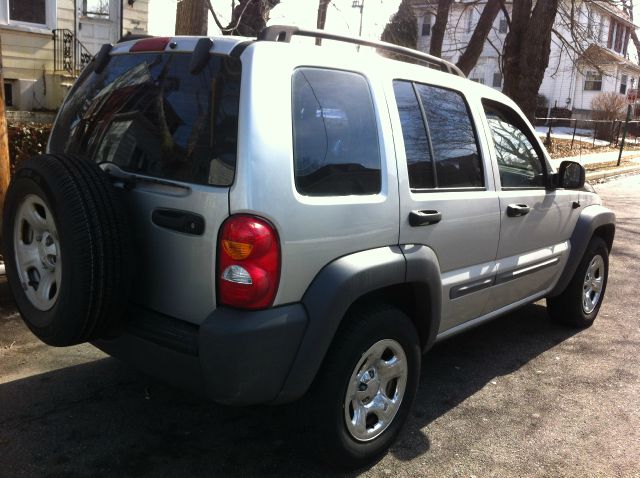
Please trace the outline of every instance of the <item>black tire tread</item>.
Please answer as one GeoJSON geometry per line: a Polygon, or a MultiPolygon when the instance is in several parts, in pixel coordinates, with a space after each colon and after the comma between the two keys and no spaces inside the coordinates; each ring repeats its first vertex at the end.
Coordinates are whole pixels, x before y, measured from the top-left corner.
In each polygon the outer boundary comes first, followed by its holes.
{"type": "MultiPolygon", "coordinates": [[[[55,191],[54,195],[60,202],[54,215],[64,215],[66,229],[64,233],[74,246],[72,258],[62,256],[63,272],[65,263],[73,262],[74,270],[83,270],[82,277],[73,278],[73,314],[58,313],[54,323],[42,329],[29,322],[28,312],[20,310],[31,330],[48,344],[62,346],[71,345],[99,338],[118,328],[128,294],[130,279],[130,254],[129,233],[123,206],[107,176],[95,163],[76,155],[56,155],[50,154],[32,158],[21,163],[17,168],[15,178],[31,178],[35,171],[39,177],[36,183],[45,182],[48,190],[55,191]]],[[[10,185],[8,195],[13,193],[10,185]]],[[[4,209],[5,216],[11,212],[4,209]]],[[[61,218],[57,217],[59,227],[61,218]]]]}
{"type": "Polygon", "coordinates": [[[579,265],[570,282],[564,291],[559,295],[555,297],[546,299],[548,312],[551,318],[557,322],[573,327],[580,328],[586,328],[592,325],[599,311],[605,296],[607,281],[605,277],[601,298],[594,311],[590,314],[585,314],[582,309],[582,289],[584,277],[588,265],[595,253],[599,252],[604,255],[606,273],[608,274],[608,248],[605,241],[600,236],[593,236],[579,265]]]}

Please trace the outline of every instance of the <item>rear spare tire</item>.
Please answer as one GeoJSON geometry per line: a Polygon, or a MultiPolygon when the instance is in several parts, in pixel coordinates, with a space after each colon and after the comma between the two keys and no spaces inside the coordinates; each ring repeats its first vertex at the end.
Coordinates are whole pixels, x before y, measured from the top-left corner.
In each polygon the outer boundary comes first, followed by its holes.
{"type": "Polygon", "coordinates": [[[93,162],[73,155],[44,155],[26,160],[19,165],[8,189],[3,212],[2,235],[7,277],[18,308],[25,322],[35,335],[49,345],[68,346],[106,336],[117,330],[129,291],[129,239],[123,207],[106,174],[93,162]]]}

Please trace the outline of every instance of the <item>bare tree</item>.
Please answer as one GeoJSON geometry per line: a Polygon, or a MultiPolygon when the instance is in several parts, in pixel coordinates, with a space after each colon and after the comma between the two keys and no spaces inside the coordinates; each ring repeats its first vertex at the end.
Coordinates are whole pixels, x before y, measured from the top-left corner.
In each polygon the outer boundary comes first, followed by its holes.
{"type": "Polygon", "coordinates": [[[232,11],[231,20],[226,27],[222,25],[212,5],[211,0],[206,0],[209,9],[218,27],[224,35],[236,35],[254,37],[266,27],[271,9],[281,2],[279,0],[241,0],[238,2],[232,1],[232,11]]]}
{"type": "Polygon", "coordinates": [[[552,30],[558,7],[559,0],[538,0],[534,6],[532,0],[520,0],[513,3],[510,29],[505,40],[503,58],[503,71],[504,77],[503,92],[512,98],[520,107],[530,120],[534,119],[536,104],[537,94],[549,62],[552,30]]]}
{"type": "Polygon", "coordinates": [[[417,20],[412,4],[412,0],[402,0],[396,13],[391,18],[385,27],[382,34],[381,39],[394,44],[411,48],[417,48],[418,33],[417,20]]]}
{"type": "Polygon", "coordinates": [[[480,16],[479,20],[469,41],[468,45],[458,60],[457,65],[467,76],[475,66],[484,48],[485,42],[496,18],[501,9],[501,0],[488,0],[480,16]]]}
{"type": "Polygon", "coordinates": [[[2,59],[2,48],[1,37],[0,39],[0,227],[2,224],[2,215],[4,200],[9,183],[10,175],[10,165],[8,145],[8,133],[7,122],[5,112],[4,81],[2,59]]]}
{"type": "Polygon", "coordinates": [[[197,35],[199,36],[207,35],[207,5],[204,0],[181,0],[177,3],[176,14],[175,35],[197,35]]]}

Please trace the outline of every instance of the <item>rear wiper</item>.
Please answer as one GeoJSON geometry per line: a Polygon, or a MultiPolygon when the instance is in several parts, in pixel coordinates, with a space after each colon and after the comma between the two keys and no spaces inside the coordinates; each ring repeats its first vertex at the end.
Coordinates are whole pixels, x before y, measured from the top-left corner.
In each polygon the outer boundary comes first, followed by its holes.
{"type": "Polygon", "coordinates": [[[140,176],[123,170],[115,164],[108,162],[103,162],[98,164],[109,176],[115,183],[121,183],[124,189],[128,191],[133,189],[140,184],[154,184],[176,188],[189,192],[191,188],[182,184],[167,180],[145,176],[140,176]]]}

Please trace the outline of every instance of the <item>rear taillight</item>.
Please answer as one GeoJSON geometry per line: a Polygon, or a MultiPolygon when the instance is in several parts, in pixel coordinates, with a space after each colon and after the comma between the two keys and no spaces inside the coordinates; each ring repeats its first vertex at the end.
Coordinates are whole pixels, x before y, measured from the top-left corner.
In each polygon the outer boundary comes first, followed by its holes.
{"type": "Polygon", "coordinates": [[[226,220],[222,227],[218,243],[218,269],[217,280],[219,304],[246,309],[263,309],[272,305],[278,288],[280,273],[280,247],[278,237],[274,227],[267,220],[247,215],[235,215],[226,220]]]}

